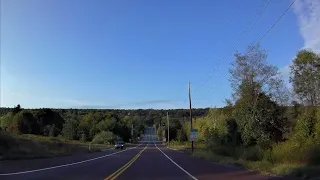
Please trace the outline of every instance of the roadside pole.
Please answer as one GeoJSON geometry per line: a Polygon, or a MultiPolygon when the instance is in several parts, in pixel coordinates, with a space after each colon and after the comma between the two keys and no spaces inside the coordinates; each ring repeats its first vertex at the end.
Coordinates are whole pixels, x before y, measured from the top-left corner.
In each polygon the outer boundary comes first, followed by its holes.
{"type": "Polygon", "coordinates": [[[132,122],[131,133],[131,143],[133,143],[133,124],[132,122]]]}
{"type": "MultiPolygon", "coordinates": [[[[189,80],[188,90],[189,92],[189,101],[190,115],[190,128],[191,126],[190,130],[194,129],[193,128],[192,119],[192,108],[191,97],[190,82],[189,80]]],[[[191,143],[192,153],[193,155],[194,149],[194,143],[192,139],[191,143]]]]}
{"type": "Polygon", "coordinates": [[[168,145],[170,141],[169,136],[169,120],[168,111],[167,113],[167,117],[168,131],[168,145]]]}

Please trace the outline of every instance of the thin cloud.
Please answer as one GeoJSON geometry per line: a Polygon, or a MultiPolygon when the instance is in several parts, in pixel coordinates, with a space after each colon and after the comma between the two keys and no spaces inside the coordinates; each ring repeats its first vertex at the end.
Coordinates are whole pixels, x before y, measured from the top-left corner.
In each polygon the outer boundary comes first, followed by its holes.
{"type": "MultiPolygon", "coordinates": [[[[67,107],[87,106],[101,106],[103,105],[98,103],[94,103],[78,100],[65,98],[45,97],[41,96],[37,96],[30,94],[24,94],[12,91],[7,93],[9,94],[8,95],[14,99],[15,99],[16,102],[13,102],[14,104],[21,103],[20,101],[29,103],[25,106],[36,107],[42,108],[40,107],[42,106],[47,106],[47,105],[67,107]],[[36,105],[30,104],[30,101],[37,102],[37,104],[36,105]]],[[[11,103],[6,103],[9,104],[13,104],[11,103]]]]}
{"type": "Polygon", "coordinates": [[[162,104],[171,103],[174,101],[170,100],[150,100],[148,101],[140,101],[127,104],[130,105],[147,105],[162,104]]]}
{"type": "MultiPolygon", "coordinates": [[[[297,0],[294,5],[294,13],[296,14],[298,22],[299,30],[304,42],[302,49],[311,49],[316,52],[320,54],[320,35],[319,37],[320,29],[320,0],[297,0]]],[[[279,69],[282,75],[289,88],[292,85],[288,82],[290,77],[290,64],[279,69]]]]}
{"type": "Polygon", "coordinates": [[[104,105],[88,105],[77,107],[80,108],[99,109],[104,109],[102,108],[111,109],[137,109],[154,108],[158,109],[173,108],[178,108],[178,106],[176,106],[175,101],[171,100],[146,100],[148,101],[143,101],[131,102],[122,104],[104,105]]]}
{"type": "Polygon", "coordinates": [[[280,73],[282,77],[285,81],[289,81],[291,71],[290,66],[291,65],[287,65],[284,67],[279,69],[280,73]]]}
{"type": "Polygon", "coordinates": [[[285,85],[289,88],[293,87],[292,86],[290,82],[289,83],[291,71],[290,66],[292,64],[290,64],[284,67],[279,69],[280,73],[281,76],[284,81],[285,85]]]}
{"type": "Polygon", "coordinates": [[[294,11],[297,16],[299,28],[300,28],[300,32],[304,41],[304,47],[302,48],[306,48],[311,49],[319,53],[320,51],[320,35],[319,37],[320,29],[320,0],[297,0],[294,6],[294,11]]]}
{"type": "Polygon", "coordinates": [[[15,104],[20,103],[20,101],[26,102],[22,104],[26,104],[26,109],[27,108],[40,108],[43,106],[49,106],[52,108],[78,108],[83,109],[81,108],[90,109],[131,109],[156,108],[160,109],[169,108],[178,108],[177,104],[176,106],[176,101],[170,100],[152,100],[132,102],[120,104],[110,104],[94,102],[91,102],[80,100],[64,98],[44,97],[37,96],[29,94],[23,94],[15,92],[10,92],[11,97],[15,97],[14,98],[17,102],[12,103],[15,104]],[[33,102],[37,102],[36,105],[32,105],[28,103],[28,105],[25,103],[30,101],[32,100],[33,102]]]}

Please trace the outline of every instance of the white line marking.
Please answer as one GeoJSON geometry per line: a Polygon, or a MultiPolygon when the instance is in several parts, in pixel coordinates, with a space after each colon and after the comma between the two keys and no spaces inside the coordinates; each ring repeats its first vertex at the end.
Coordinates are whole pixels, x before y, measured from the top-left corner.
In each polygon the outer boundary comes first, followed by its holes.
{"type": "Polygon", "coordinates": [[[160,152],[165,156],[174,164],[188,175],[194,180],[199,180],[197,178],[192,175],[180,166],[175,162],[168,156],[155,144],[155,145],[160,152]]]}
{"type": "Polygon", "coordinates": [[[123,152],[129,150],[134,149],[140,146],[142,144],[139,144],[139,145],[132,148],[129,148],[124,150],[109,154],[94,158],[86,160],[76,162],[67,164],[60,165],[51,167],[38,169],[25,171],[10,173],[6,173],[0,174],[0,176],[7,176],[23,174],[31,173],[36,172],[43,171],[47,170],[60,168],[64,167],[71,166],[84,163],[107,157],[123,152]]]}

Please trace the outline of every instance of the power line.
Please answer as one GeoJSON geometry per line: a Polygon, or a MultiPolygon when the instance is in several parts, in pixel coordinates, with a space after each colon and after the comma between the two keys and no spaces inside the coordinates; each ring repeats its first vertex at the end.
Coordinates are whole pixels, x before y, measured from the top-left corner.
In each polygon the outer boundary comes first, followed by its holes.
{"type": "MultiPolygon", "coordinates": [[[[234,45],[228,52],[230,51],[232,53],[233,49],[239,44],[240,40],[246,36],[254,27],[268,6],[271,0],[264,0],[260,5],[256,11],[253,17],[246,26],[240,34],[236,41],[234,45]]],[[[191,90],[192,91],[194,91],[205,84],[210,80],[210,75],[209,73],[209,78],[205,79],[207,80],[202,81],[191,90]]],[[[217,66],[215,67],[218,67],[220,65],[221,61],[218,61],[217,66]]],[[[224,57],[224,59],[227,57],[228,53],[226,53],[224,57]]],[[[184,102],[186,102],[187,98],[185,98],[184,102]]],[[[215,70],[214,68],[213,71],[215,70]]]]}
{"type": "MultiPolygon", "coordinates": [[[[261,42],[270,32],[275,26],[276,24],[280,22],[280,21],[287,12],[289,11],[296,1],[297,0],[293,0],[292,2],[287,8],[281,15],[272,25],[266,32],[257,42],[257,44],[261,43],[261,42]]],[[[203,96],[202,95],[200,99],[204,98],[204,95],[205,95],[211,91],[215,86],[214,84],[209,90],[209,92],[208,90],[203,96]]],[[[254,46],[250,48],[250,50],[246,52],[244,56],[248,55],[254,48],[254,46]]],[[[226,78],[227,75],[229,75],[227,73],[220,79],[219,83],[222,79],[226,78]]],[[[219,82],[215,83],[216,84],[219,82]]],[[[199,103],[199,100],[198,101],[199,103]]]]}
{"type": "Polygon", "coordinates": [[[225,57],[219,61],[218,62],[215,67],[212,71],[213,73],[210,73],[208,77],[208,78],[198,85],[194,90],[199,87],[204,85],[211,79],[213,74],[214,74],[215,70],[220,66],[221,62],[227,58],[228,56],[229,55],[233,53],[233,51],[245,36],[254,28],[257,23],[268,6],[271,0],[267,0],[263,2],[260,7],[257,11],[256,13],[256,17],[255,19],[251,19],[250,23],[246,27],[242,32],[235,43],[233,47],[231,48],[230,49],[229,53],[227,53],[223,56],[225,57]]]}
{"type": "MultiPolygon", "coordinates": [[[[243,1],[244,0],[240,0],[237,5],[233,10],[232,12],[234,13],[230,16],[230,17],[228,21],[225,26],[225,27],[221,32],[218,37],[215,41],[218,42],[219,42],[219,41],[226,31],[233,18],[234,18],[237,12],[237,11],[240,7],[243,1]]],[[[206,56],[204,60],[206,60],[204,61],[208,60],[209,56],[214,53],[210,53],[210,54],[206,56]]],[[[195,73],[197,72],[201,69],[199,68],[198,67],[197,71],[194,72],[193,75],[197,74],[195,73]]],[[[217,45],[217,44],[216,42],[212,48],[213,50],[217,45]]]]}

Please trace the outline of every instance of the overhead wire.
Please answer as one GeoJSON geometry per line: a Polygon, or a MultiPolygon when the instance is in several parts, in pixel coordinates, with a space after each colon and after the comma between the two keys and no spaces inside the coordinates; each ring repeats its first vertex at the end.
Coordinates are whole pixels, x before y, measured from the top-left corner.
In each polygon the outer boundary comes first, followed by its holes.
{"type": "MultiPolygon", "coordinates": [[[[258,44],[261,43],[261,42],[270,32],[280,21],[288,11],[289,11],[296,1],[297,0],[293,0],[290,4],[281,15],[268,29],[259,39],[256,43],[258,44]]],[[[218,83],[223,79],[227,77],[225,76],[229,75],[227,73],[221,78],[220,78],[219,82],[215,83],[205,94],[209,93],[215,86],[218,83]]],[[[250,48],[244,55],[245,56],[247,56],[254,48],[254,46],[250,48]]],[[[202,97],[196,102],[200,102],[198,101],[204,98],[204,94],[202,97]]]]}
{"type": "Polygon", "coordinates": [[[209,72],[211,72],[207,79],[203,81],[197,86],[195,87],[197,88],[204,85],[211,79],[213,74],[218,67],[220,66],[221,62],[227,58],[230,55],[234,53],[234,48],[235,50],[237,46],[246,35],[253,30],[257,23],[260,19],[263,13],[264,13],[268,6],[271,0],[265,0],[261,5],[257,11],[256,14],[255,18],[251,19],[251,20],[244,30],[243,30],[233,46],[224,56],[224,58],[223,58],[217,62],[214,69],[209,72]]]}
{"type": "MultiPolygon", "coordinates": [[[[235,17],[236,13],[237,15],[238,10],[243,2],[243,0],[239,0],[238,4],[235,7],[232,11],[233,13],[230,17],[226,24],[225,25],[225,26],[221,32],[218,36],[216,40],[215,38],[215,42],[219,42],[219,41],[221,38],[226,32],[228,27],[232,21],[235,17]]],[[[209,57],[210,56],[214,53],[210,53],[209,55],[205,56],[204,62],[205,61],[207,61],[209,57]]],[[[217,45],[217,43],[215,43],[211,49],[215,49],[217,45]]],[[[192,74],[194,75],[201,69],[199,68],[192,74]]]]}
{"type": "MultiPolygon", "coordinates": [[[[228,54],[233,53],[233,49],[239,44],[240,40],[246,36],[254,27],[268,6],[271,0],[264,0],[260,5],[255,12],[253,17],[245,27],[238,37],[235,43],[232,48],[228,51],[230,53],[228,54]]],[[[212,75],[209,74],[209,78],[207,78],[203,81],[202,81],[193,88],[191,90],[192,92],[199,88],[201,86],[205,85],[210,79],[212,75]]],[[[220,65],[221,61],[221,60],[216,64],[216,68],[212,70],[214,71],[220,65]]],[[[225,58],[227,57],[228,53],[226,53],[224,57],[225,58]]],[[[186,102],[187,98],[183,101],[186,102]]]]}

